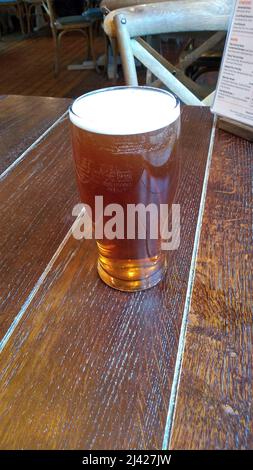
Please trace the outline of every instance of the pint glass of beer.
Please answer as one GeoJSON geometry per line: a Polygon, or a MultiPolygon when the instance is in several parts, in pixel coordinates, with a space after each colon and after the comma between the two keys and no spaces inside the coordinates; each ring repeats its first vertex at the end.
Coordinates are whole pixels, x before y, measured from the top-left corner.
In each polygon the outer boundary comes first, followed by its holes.
{"type": "Polygon", "coordinates": [[[162,238],[160,231],[159,207],[167,205],[169,211],[174,200],[179,178],[180,160],[178,149],[178,141],[180,130],[180,105],[178,99],[168,92],[163,90],[149,87],[129,87],[125,86],[103,89],[88,93],[76,99],[70,110],[70,116],[74,159],[78,186],[81,200],[90,211],[94,236],[98,249],[98,272],[102,280],[111,287],[126,291],[142,290],[154,286],[162,279],[166,265],[166,257],[162,247],[162,238]]]}

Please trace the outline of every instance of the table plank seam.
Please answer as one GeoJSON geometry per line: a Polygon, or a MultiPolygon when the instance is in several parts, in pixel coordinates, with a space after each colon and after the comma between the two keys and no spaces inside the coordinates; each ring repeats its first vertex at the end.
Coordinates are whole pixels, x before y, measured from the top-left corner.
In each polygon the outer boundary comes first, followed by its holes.
{"type": "Polygon", "coordinates": [[[202,192],[201,197],[198,217],[195,235],[190,269],[189,274],[186,296],[180,332],[177,355],[174,372],[166,422],[162,447],[162,450],[167,450],[170,445],[170,439],[172,434],[173,422],[175,413],[178,389],[180,381],[181,372],[185,343],[188,316],[190,309],[192,295],[195,276],[196,265],[201,231],[203,217],[206,199],[207,189],[210,170],[214,144],[217,119],[215,115],[213,122],[209,145],[208,154],[202,192]]]}
{"type": "Polygon", "coordinates": [[[51,132],[67,115],[68,114],[68,110],[67,110],[50,126],[29,146],[26,150],[1,173],[0,177],[0,181],[4,179],[18,164],[22,162],[26,155],[33,149],[51,132]]]}
{"type": "Polygon", "coordinates": [[[52,257],[46,267],[26,299],[21,308],[3,337],[0,342],[0,353],[1,353],[11,337],[17,326],[21,320],[32,301],[42,285],[47,276],[51,270],[55,262],[75,229],[84,213],[84,209],[82,208],[76,219],[70,228],[62,241],[52,257]]]}
{"type": "MultiPolygon", "coordinates": [[[[172,254],[164,280],[157,288],[132,295],[111,290],[99,280],[96,267],[97,251],[94,240],[79,241],[70,236],[38,290],[34,293],[36,284],[75,220],[72,209],[81,200],[76,191],[69,139],[65,139],[68,123],[66,118],[6,177],[2,184],[6,191],[5,195],[11,209],[2,220],[6,229],[7,250],[11,246],[11,255],[6,255],[5,266],[13,268],[3,272],[7,304],[1,340],[19,312],[23,315],[8,339],[1,355],[1,448],[43,448],[82,449],[85,442],[86,448],[142,448],[161,449],[175,368],[197,224],[209,149],[213,118],[207,108],[185,107],[183,111],[181,149],[182,157],[181,176],[178,180],[178,201],[181,205],[183,237],[179,251],[172,254]],[[17,253],[9,235],[14,233],[13,238],[20,240],[17,253]],[[200,121],[199,139],[194,139],[194,131],[200,121]],[[18,188],[15,197],[8,199],[12,188],[18,188]],[[24,304],[30,295],[35,295],[27,308],[24,304]],[[16,219],[20,225],[13,233],[11,223],[16,224],[16,219]],[[42,209],[40,203],[45,194],[42,209]],[[9,292],[12,285],[14,296],[9,292]]],[[[23,148],[28,147],[42,133],[42,129],[23,148]]],[[[23,150],[13,153],[13,159],[23,150]]],[[[183,367],[179,390],[182,385],[183,367]]],[[[187,337],[184,358],[187,350],[187,337]]]]}

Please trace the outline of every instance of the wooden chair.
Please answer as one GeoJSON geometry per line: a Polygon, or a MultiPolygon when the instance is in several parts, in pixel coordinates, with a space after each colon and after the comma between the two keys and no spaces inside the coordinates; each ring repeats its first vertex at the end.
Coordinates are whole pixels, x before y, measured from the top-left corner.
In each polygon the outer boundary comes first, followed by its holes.
{"type": "Polygon", "coordinates": [[[59,72],[59,58],[61,38],[65,34],[73,31],[82,33],[88,41],[88,57],[91,53],[92,60],[94,64],[94,68],[96,68],[96,60],[93,43],[93,34],[92,32],[93,20],[88,20],[81,15],[73,16],[61,17],[57,17],[54,10],[53,0],[43,0],[43,6],[48,15],[50,19],[50,24],[54,41],[55,49],[55,75],[57,76],[59,72]]]}
{"type": "Polygon", "coordinates": [[[202,87],[185,74],[185,70],[204,53],[219,43],[225,37],[229,22],[230,15],[232,11],[234,0],[173,0],[165,2],[133,6],[114,10],[105,17],[104,24],[104,30],[111,39],[117,39],[124,73],[126,85],[138,85],[138,82],[134,58],[138,59],[157,79],[150,84],[156,86],[165,86],[177,95],[184,103],[192,105],[209,105],[212,101],[214,92],[206,95],[202,87]],[[143,38],[151,35],[189,33],[209,32],[211,35],[205,42],[187,55],[175,66],[168,61],[143,38]]]}
{"type": "Polygon", "coordinates": [[[20,24],[21,33],[24,35],[25,33],[24,23],[23,18],[24,14],[23,9],[23,5],[21,0],[0,0],[0,7],[11,7],[13,8],[18,19],[20,24]]]}
{"type": "Polygon", "coordinates": [[[27,26],[27,34],[29,35],[31,34],[32,26],[32,15],[33,9],[35,14],[36,14],[36,9],[39,7],[43,8],[43,0],[23,0],[24,5],[25,9],[27,26]]]}

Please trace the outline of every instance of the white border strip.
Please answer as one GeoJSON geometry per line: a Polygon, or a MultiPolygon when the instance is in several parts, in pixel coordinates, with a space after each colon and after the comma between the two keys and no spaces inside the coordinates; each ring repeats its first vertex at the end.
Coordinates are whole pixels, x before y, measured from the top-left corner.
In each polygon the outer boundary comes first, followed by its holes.
{"type": "Polygon", "coordinates": [[[79,222],[80,217],[84,214],[84,209],[82,209],[59,246],[40,277],[34,286],[29,295],[22,306],[19,312],[16,316],[5,335],[0,342],[0,353],[2,352],[7,343],[27,309],[43,283],[44,282],[54,263],[63,249],[70,237],[75,227],[79,222]]]}
{"type": "Polygon", "coordinates": [[[20,162],[24,159],[27,153],[37,146],[42,139],[49,133],[50,133],[52,129],[58,125],[60,121],[62,121],[66,116],[68,112],[68,110],[66,110],[50,127],[33,142],[16,160],[8,167],[4,170],[0,176],[0,181],[4,179],[20,162]]]}
{"type": "Polygon", "coordinates": [[[178,391],[180,380],[182,366],[186,335],[188,315],[190,310],[194,282],[197,257],[203,217],[210,169],[214,143],[217,118],[214,117],[212,129],[210,138],[208,154],[201,198],[194,243],[188,282],[186,297],[183,314],[178,348],[176,361],[172,385],[166,423],[165,427],[162,450],[166,450],[169,448],[172,431],[178,391]]]}

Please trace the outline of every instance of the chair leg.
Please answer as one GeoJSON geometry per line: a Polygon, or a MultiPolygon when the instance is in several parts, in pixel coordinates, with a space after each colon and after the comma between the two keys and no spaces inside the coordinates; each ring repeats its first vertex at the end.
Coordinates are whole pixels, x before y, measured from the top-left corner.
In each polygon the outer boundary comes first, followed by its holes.
{"type": "Polygon", "coordinates": [[[28,6],[28,16],[27,20],[28,24],[28,35],[32,34],[31,33],[31,28],[32,14],[32,10],[33,6],[32,4],[28,6]]]}
{"type": "Polygon", "coordinates": [[[96,63],[96,58],[94,49],[93,34],[92,28],[92,24],[91,23],[88,29],[88,49],[91,53],[91,57],[95,68],[98,72],[99,70],[96,63]]]}
{"type": "Polygon", "coordinates": [[[18,1],[17,3],[16,8],[16,10],[17,16],[19,20],[21,31],[21,32],[24,37],[25,33],[23,17],[23,11],[21,6],[18,1]]]}
{"type": "Polygon", "coordinates": [[[101,20],[97,20],[96,22],[95,20],[94,31],[96,36],[99,36],[100,32],[101,22],[101,20]]]}
{"type": "Polygon", "coordinates": [[[109,63],[110,43],[110,42],[108,37],[104,32],[105,48],[105,57],[104,68],[103,75],[106,76],[107,76],[108,67],[109,63]]]}
{"type": "Polygon", "coordinates": [[[55,77],[57,77],[59,73],[59,69],[60,53],[60,35],[57,34],[57,32],[54,36],[55,55],[54,72],[55,77]]]}
{"type": "Polygon", "coordinates": [[[87,29],[83,29],[82,32],[82,33],[84,37],[85,43],[85,47],[86,45],[86,40],[87,42],[87,52],[86,57],[88,61],[91,57],[91,50],[90,37],[90,33],[88,28],[88,32],[87,34],[87,29]]]}
{"type": "Polygon", "coordinates": [[[31,34],[30,33],[30,27],[28,15],[29,15],[28,10],[28,6],[26,2],[25,1],[24,6],[25,17],[26,23],[27,35],[31,34]]]}

